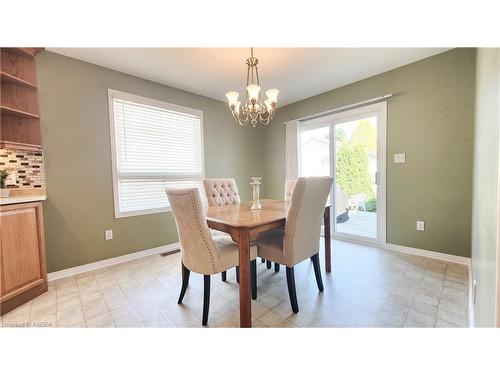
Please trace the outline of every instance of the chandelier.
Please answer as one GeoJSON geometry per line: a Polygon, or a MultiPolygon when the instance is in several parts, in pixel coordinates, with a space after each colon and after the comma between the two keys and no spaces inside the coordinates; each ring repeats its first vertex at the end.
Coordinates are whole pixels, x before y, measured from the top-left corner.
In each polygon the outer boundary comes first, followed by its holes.
{"type": "Polygon", "coordinates": [[[268,89],[266,92],[267,99],[262,104],[261,95],[261,89],[257,67],[259,60],[253,56],[253,48],[251,48],[251,57],[246,60],[247,68],[247,80],[245,102],[240,109],[241,103],[242,102],[238,101],[239,93],[235,91],[228,92],[226,95],[232,114],[236,121],[242,126],[244,126],[250,123],[254,128],[259,121],[262,125],[268,125],[274,114],[277,107],[277,98],[279,91],[278,89],[268,89]]]}

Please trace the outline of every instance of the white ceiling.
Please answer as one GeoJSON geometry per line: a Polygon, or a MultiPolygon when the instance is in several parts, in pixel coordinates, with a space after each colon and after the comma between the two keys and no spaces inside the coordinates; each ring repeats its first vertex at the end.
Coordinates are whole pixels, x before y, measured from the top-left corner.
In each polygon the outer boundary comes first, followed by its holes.
{"type": "MultiPolygon", "coordinates": [[[[269,88],[278,88],[280,92],[278,99],[280,107],[395,68],[445,51],[450,48],[255,48],[255,55],[259,60],[259,73],[261,85],[264,91],[269,88]]],[[[234,90],[243,95],[246,81],[246,59],[250,54],[249,48],[47,48],[47,50],[109,68],[132,75],[223,101],[226,101],[225,92],[234,90]]]]}

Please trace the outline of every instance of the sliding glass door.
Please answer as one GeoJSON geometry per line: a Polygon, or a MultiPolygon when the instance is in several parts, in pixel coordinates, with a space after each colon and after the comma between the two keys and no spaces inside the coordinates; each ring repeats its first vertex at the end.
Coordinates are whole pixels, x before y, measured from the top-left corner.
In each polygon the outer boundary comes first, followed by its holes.
{"type": "Polygon", "coordinates": [[[385,131],[386,111],[385,103],[380,103],[303,122],[299,126],[299,176],[312,176],[329,175],[335,178],[329,200],[333,207],[332,233],[336,237],[364,242],[385,244],[385,131]]]}

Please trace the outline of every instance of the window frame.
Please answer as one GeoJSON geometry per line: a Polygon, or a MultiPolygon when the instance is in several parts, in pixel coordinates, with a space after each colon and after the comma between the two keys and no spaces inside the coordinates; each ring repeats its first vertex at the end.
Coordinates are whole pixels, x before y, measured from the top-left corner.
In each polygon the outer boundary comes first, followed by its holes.
{"type": "MultiPolygon", "coordinates": [[[[111,153],[113,190],[114,212],[115,218],[121,218],[168,212],[172,211],[170,206],[163,208],[146,209],[123,212],[120,211],[119,192],[119,178],[117,168],[117,153],[114,108],[114,99],[119,99],[145,105],[192,115],[199,116],[200,120],[201,152],[202,172],[200,178],[201,183],[205,177],[204,137],[203,126],[203,111],[196,109],[166,102],[109,88],[108,89],[108,100],[109,122],[111,153]]],[[[183,175],[174,175],[143,174],[135,176],[138,178],[152,178],[166,180],[172,179],[177,180],[185,180],[192,176],[183,175]]]]}

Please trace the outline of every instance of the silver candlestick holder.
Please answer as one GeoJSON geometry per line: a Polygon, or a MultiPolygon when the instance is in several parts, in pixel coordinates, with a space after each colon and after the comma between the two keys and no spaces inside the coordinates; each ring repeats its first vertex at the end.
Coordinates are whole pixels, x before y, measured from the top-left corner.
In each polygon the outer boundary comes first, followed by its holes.
{"type": "Polygon", "coordinates": [[[259,201],[260,188],[261,182],[262,177],[251,177],[252,181],[251,184],[253,188],[253,204],[251,208],[253,210],[258,210],[262,208],[262,206],[260,202],[259,201]]]}

